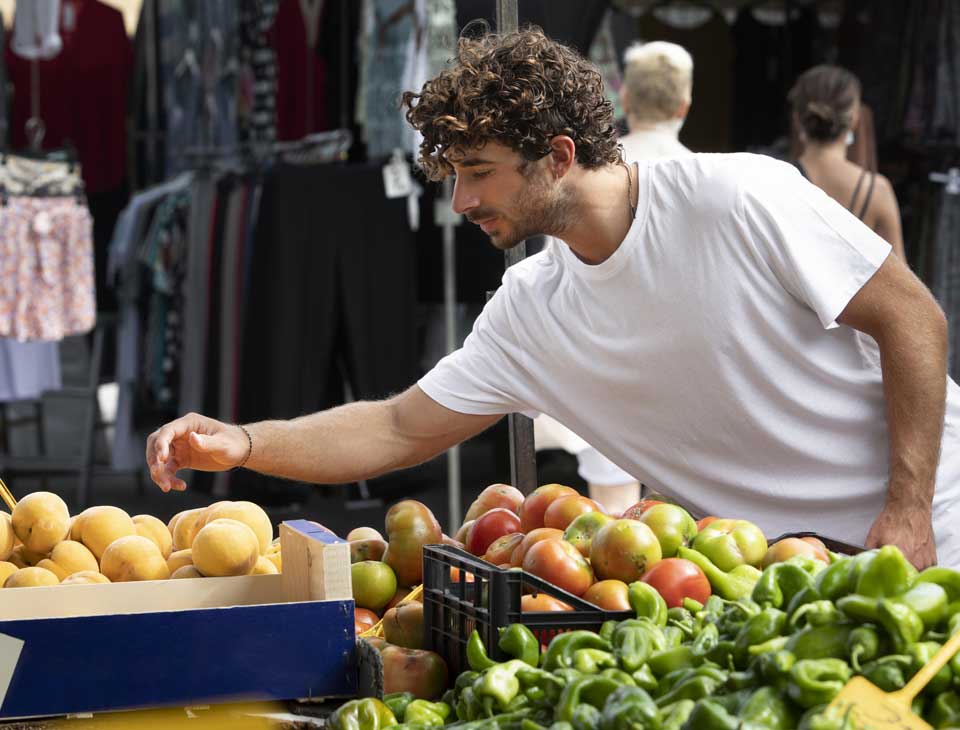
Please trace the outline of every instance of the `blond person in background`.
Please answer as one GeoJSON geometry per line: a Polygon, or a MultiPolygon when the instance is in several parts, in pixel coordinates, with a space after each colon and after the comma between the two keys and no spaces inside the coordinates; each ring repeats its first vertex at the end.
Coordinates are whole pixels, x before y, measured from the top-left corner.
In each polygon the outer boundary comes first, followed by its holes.
{"type": "MultiPolygon", "coordinates": [[[[682,46],[670,42],[655,41],[630,45],[624,56],[624,82],[621,88],[621,103],[626,115],[629,133],[620,139],[627,163],[651,159],[687,157],[694,154],[679,141],[679,134],[692,102],[693,58],[682,46]]],[[[612,513],[619,514],[639,500],[642,488],[635,478],[612,462],[581,438],[547,416],[540,416],[534,421],[537,448],[561,448],[577,456],[579,474],[588,484],[589,496],[612,513]]]]}
{"type": "Polygon", "coordinates": [[[861,101],[861,86],[856,76],[842,67],[821,65],[810,69],[800,76],[788,96],[792,109],[792,120],[803,146],[797,165],[803,175],[855,215],[893,247],[894,253],[904,261],[905,255],[898,203],[891,183],[885,176],[863,168],[847,159],[847,148],[853,141],[853,130],[857,125],[861,101]]]}

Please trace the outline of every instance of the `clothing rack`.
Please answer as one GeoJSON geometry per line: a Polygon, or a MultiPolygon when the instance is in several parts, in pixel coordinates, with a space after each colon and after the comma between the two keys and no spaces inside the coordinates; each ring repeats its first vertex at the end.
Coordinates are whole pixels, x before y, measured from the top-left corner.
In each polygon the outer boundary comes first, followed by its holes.
{"type": "Polygon", "coordinates": [[[960,194],[960,168],[956,167],[950,167],[947,173],[941,173],[937,172],[929,174],[928,179],[931,181],[946,185],[945,192],[952,195],[960,194]]]}
{"type": "Polygon", "coordinates": [[[206,166],[212,163],[236,161],[259,163],[272,163],[279,157],[296,164],[315,164],[345,160],[353,141],[353,136],[349,129],[337,129],[330,131],[312,134],[298,140],[289,142],[247,143],[235,145],[186,148],[181,155],[184,159],[202,166],[206,166]]]}

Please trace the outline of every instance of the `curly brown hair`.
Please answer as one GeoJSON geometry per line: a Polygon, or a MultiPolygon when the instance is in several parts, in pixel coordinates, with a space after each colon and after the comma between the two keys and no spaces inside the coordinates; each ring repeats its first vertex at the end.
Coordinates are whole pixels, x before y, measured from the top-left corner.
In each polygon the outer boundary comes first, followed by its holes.
{"type": "Polygon", "coordinates": [[[506,145],[532,162],[550,153],[550,139],[557,135],[567,135],[576,143],[576,161],[590,170],[621,159],[611,103],[604,95],[600,72],[573,50],[546,37],[540,28],[530,27],[513,33],[460,39],[453,65],[425,83],[420,93],[405,92],[402,97],[408,122],[424,136],[420,148],[420,163],[431,180],[441,180],[454,170],[447,158],[449,151],[473,149],[491,140],[506,145]]]}

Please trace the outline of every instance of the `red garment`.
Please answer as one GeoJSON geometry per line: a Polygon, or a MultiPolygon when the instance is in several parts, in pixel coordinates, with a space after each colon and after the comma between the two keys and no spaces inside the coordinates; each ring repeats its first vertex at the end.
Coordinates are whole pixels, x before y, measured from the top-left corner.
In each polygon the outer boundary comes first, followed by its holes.
{"type": "MultiPolygon", "coordinates": [[[[277,72],[277,140],[298,140],[309,134],[330,129],[327,114],[327,62],[318,55],[316,45],[308,46],[305,23],[299,0],[281,0],[271,34],[271,42],[276,54],[277,72]]],[[[317,19],[318,25],[314,38],[320,38],[319,29],[324,22],[328,3],[324,3],[324,10],[317,19]]]]}
{"type": "MultiPolygon", "coordinates": [[[[128,89],[133,59],[131,42],[127,35],[121,12],[97,0],[66,0],[61,11],[61,33],[64,45],[62,51],[52,59],[38,61],[39,81],[39,114],[47,128],[42,144],[43,149],[61,148],[69,140],[77,150],[87,191],[95,193],[119,187],[126,178],[126,117],[128,89]],[[75,12],[75,27],[71,30],[64,28],[63,17],[66,12],[75,12]]],[[[31,115],[31,62],[13,53],[8,40],[5,56],[10,81],[13,87],[9,136],[12,149],[20,149],[29,146],[24,126],[31,115]]]]}

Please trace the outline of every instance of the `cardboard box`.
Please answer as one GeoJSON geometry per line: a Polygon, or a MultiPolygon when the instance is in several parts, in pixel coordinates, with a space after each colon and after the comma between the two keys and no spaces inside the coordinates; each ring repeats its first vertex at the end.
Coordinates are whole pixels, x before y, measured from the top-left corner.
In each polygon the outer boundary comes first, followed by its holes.
{"type": "Polygon", "coordinates": [[[0,719],[7,719],[138,708],[237,701],[356,696],[357,676],[349,545],[313,523],[300,520],[280,525],[284,573],[272,575],[5,589],[0,596],[0,719]]]}

